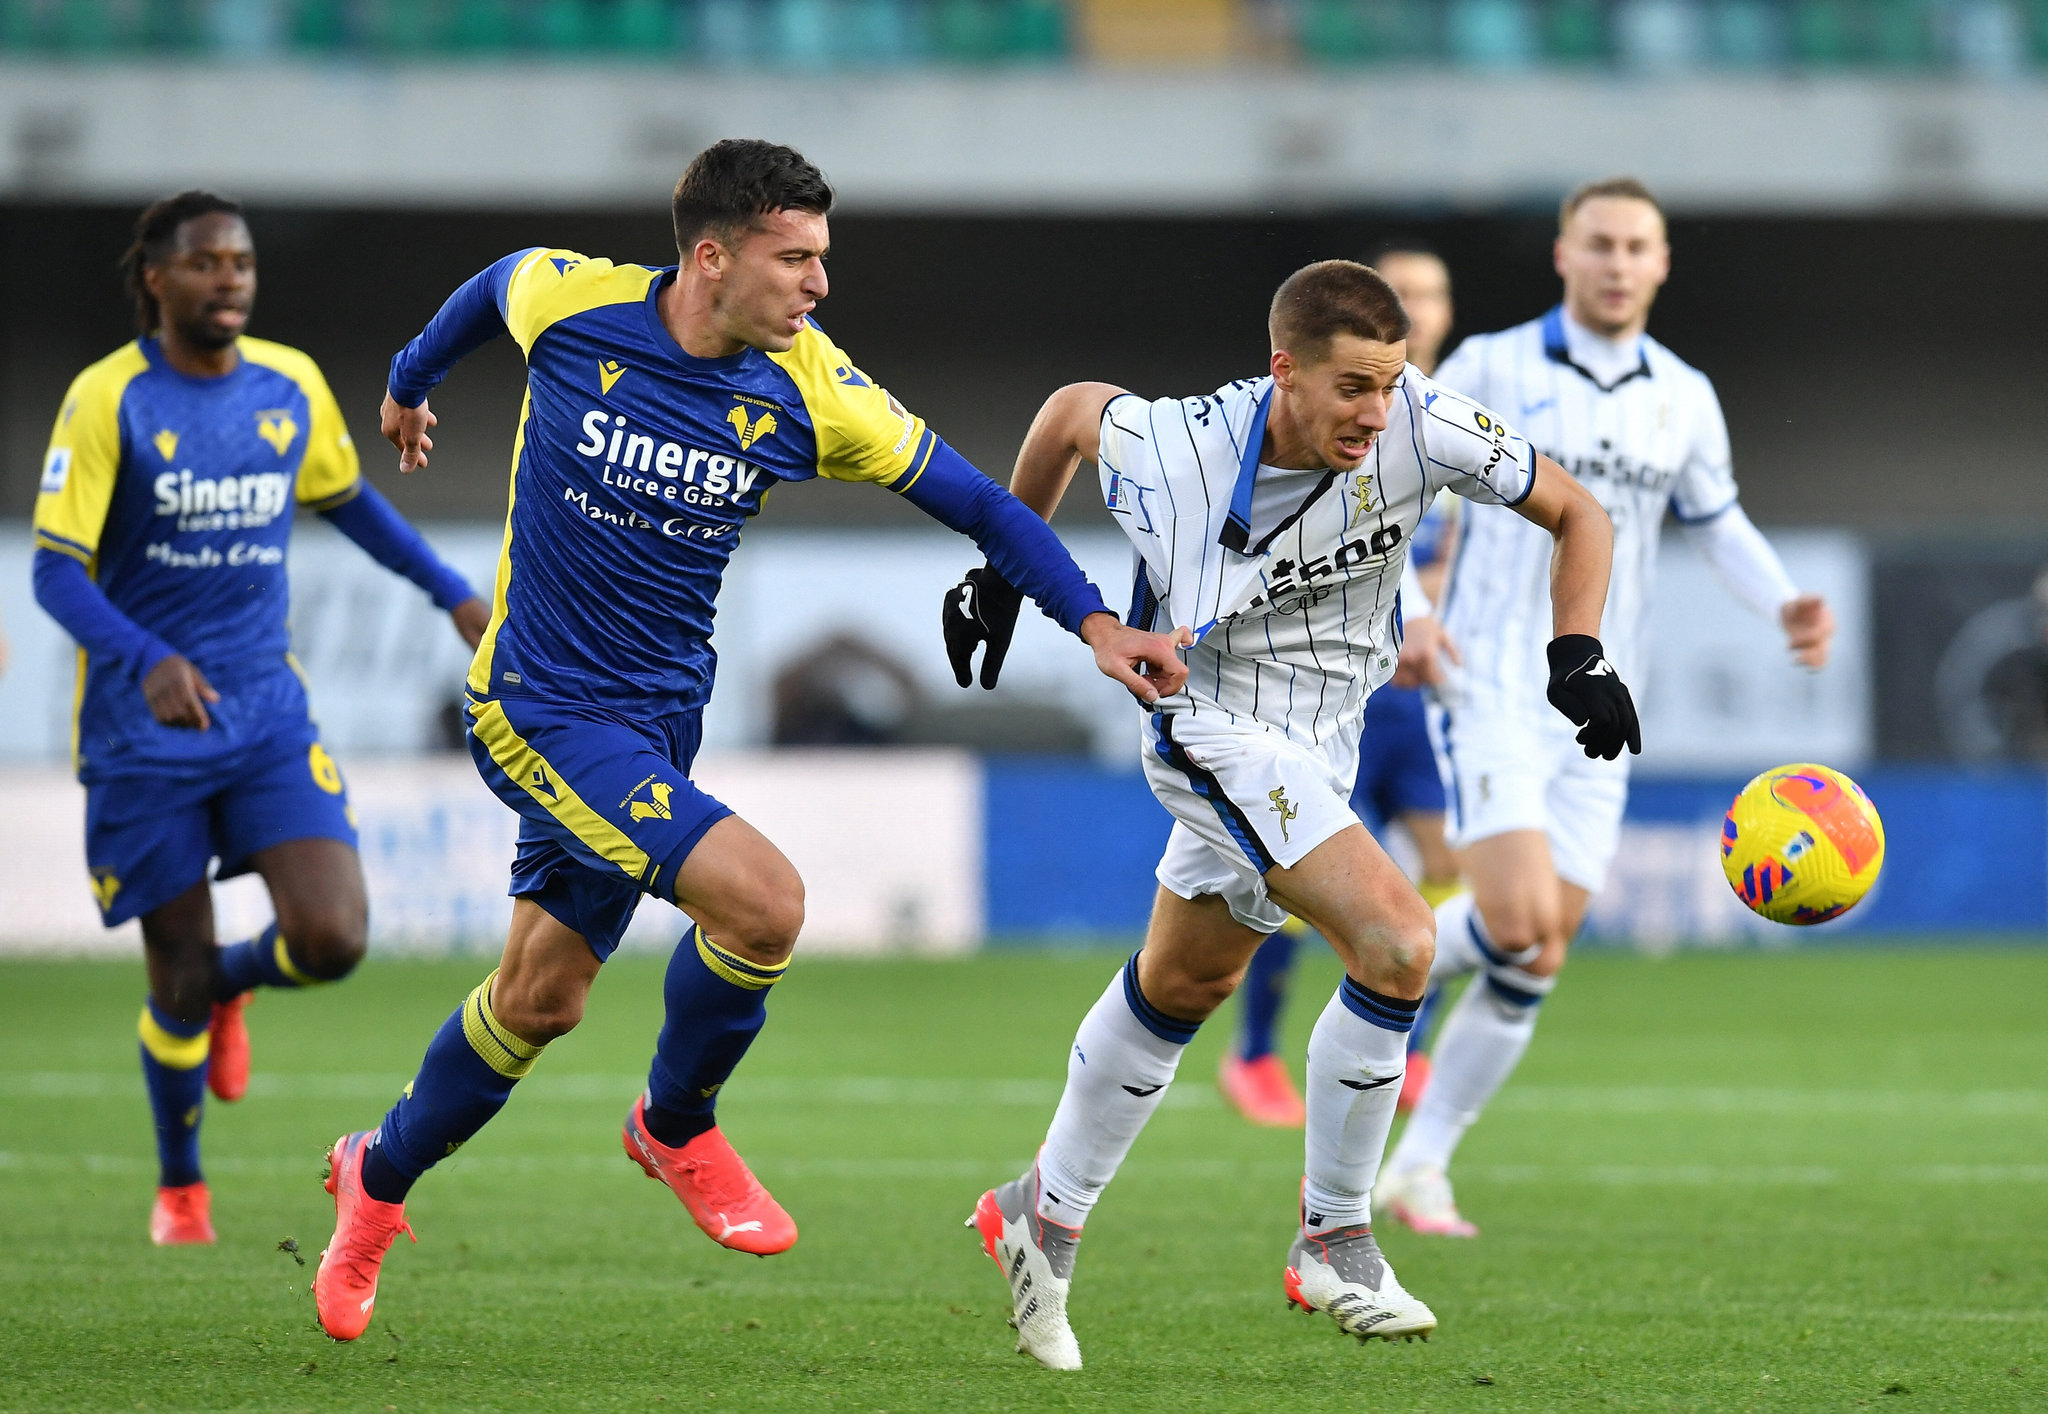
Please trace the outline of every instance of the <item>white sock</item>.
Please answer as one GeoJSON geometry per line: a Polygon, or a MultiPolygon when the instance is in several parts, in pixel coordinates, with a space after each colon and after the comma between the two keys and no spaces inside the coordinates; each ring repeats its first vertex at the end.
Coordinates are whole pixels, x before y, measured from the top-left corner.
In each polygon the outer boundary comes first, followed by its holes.
{"type": "Polygon", "coordinates": [[[1369,1200],[1394,1117],[1405,1069],[1407,1040],[1420,1002],[1393,999],[1368,990],[1347,976],[1317,1021],[1308,1048],[1306,1084],[1306,1162],[1303,1192],[1303,1225],[1311,1230],[1370,1222],[1369,1200]]]}
{"type": "Polygon", "coordinates": [[[1159,1104],[1198,1025],[1160,1014],[1139,992],[1135,954],[1082,1020],[1070,1055],[1068,1079],[1039,1156],[1041,1218],[1079,1229],[1159,1104]]]}
{"type": "Polygon", "coordinates": [[[1436,946],[1429,977],[1430,985],[1435,986],[1477,970],[1486,961],[1474,932],[1476,924],[1482,933],[1472,894],[1467,891],[1454,896],[1435,908],[1436,946]]]}
{"type": "Polygon", "coordinates": [[[1556,977],[1540,977],[1520,967],[1489,964],[1484,973],[1470,984],[1448,1017],[1431,1054],[1432,1068],[1429,1083],[1388,1164],[1389,1170],[1446,1169],[1462,1137],[1517,1066],[1533,1035],[1542,999],[1554,988],[1556,977]]]}

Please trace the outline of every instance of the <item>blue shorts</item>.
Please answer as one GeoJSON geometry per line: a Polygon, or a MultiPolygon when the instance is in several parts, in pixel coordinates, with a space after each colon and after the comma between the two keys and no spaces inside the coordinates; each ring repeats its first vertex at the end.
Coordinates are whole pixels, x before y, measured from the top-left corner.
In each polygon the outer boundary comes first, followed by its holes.
{"type": "Polygon", "coordinates": [[[209,860],[219,857],[218,879],[252,872],[252,856],[270,846],[301,838],[332,838],[356,848],[358,835],[341,774],[308,721],[303,728],[257,743],[197,778],[186,773],[142,773],[98,778],[87,784],[86,853],[92,887],[106,926],[112,927],[160,908],[206,878],[209,860]]]}
{"type": "Polygon", "coordinates": [[[1381,827],[1408,813],[1443,813],[1448,802],[1427,728],[1426,705],[1421,689],[1386,687],[1374,691],[1367,701],[1361,739],[1359,771],[1351,799],[1352,809],[1369,824],[1381,827]]]}
{"type": "Polygon", "coordinates": [[[676,873],[708,828],[733,812],[689,781],[688,772],[701,740],[700,713],[692,711],[639,720],[597,707],[522,697],[481,698],[472,694],[468,703],[468,744],[481,775],[494,792],[521,816],[509,894],[529,898],[583,937],[601,962],[617,948],[643,893],[674,903],[676,873]]]}

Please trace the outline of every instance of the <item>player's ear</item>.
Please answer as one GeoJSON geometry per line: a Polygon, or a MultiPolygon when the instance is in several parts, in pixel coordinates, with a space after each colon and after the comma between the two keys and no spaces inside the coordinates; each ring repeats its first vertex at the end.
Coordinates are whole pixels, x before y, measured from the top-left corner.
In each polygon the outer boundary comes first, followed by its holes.
{"type": "Polygon", "coordinates": [[[1292,354],[1283,349],[1277,349],[1272,352],[1270,362],[1270,371],[1276,386],[1291,392],[1293,388],[1298,365],[1292,354]]]}
{"type": "Polygon", "coordinates": [[[697,272],[710,278],[721,279],[731,254],[714,237],[706,236],[699,239],[692,247],[691,262],[697,272]]]}

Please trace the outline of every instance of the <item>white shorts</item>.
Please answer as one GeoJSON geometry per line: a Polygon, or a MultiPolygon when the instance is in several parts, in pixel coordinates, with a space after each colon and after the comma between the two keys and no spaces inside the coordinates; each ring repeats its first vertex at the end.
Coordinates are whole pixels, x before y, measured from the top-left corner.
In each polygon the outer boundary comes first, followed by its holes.
{"type": "Polygon", "coordinates": [[[1603,887],[1617,847],[1628,786],[1628,755],[1613,761],[1588,759],[1574,737],[1576,728],[1544,700],[1510,711],[1492,701],[1431,706],[1430,729],[1447,795],[1446,840],[1455,849],[1511,831],[1540,830],[1546,834],[1558,878],[1595,894],[1603,887]]]}
{"type": "Polygon", "coordinates": [[[1339,831],[1360,822],[1348,803],[1358,758],[1355,734],[1333,739],[1320,748],[1308,748],[1261,724],[1205,713],[1152,714],[1145,724],[1143,766],[1149,786],[1177,821],[1156,874],[1161,885],[1182,898],[1221,895],[1238,921],[1263,934],[1278,930],[1289,915],[1269,897],[1263,875],[1274,867],[1290,868],[1339,831]]]}

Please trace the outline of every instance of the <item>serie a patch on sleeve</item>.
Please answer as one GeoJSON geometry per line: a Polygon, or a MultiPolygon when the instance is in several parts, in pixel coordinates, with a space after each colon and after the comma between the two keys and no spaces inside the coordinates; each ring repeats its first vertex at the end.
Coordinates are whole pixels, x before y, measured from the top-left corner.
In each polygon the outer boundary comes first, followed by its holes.
{"type": "Polygon", "coordinates": [[[56,494],[62,491],[66,483],[72,462],[73,449],[69,447],[51,447],[48,452],[39,487],[40,494],[56,494]]]}

